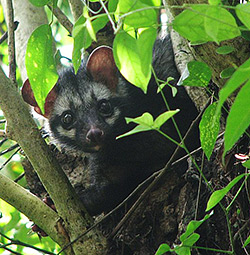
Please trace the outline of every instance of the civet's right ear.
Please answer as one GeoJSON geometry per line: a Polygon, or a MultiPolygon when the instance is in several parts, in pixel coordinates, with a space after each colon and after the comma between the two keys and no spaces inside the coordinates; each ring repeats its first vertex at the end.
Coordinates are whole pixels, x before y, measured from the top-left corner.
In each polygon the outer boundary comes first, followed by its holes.
{"type": "Polygon", "coordinates": [[[48,118],[53,108],[57,95],[55,85],[49,93],[46,98],[44,107],[45,109],[45,113],[43,114],[36,101],[28,78],[24,83],[22,87],[21,92],[23,98],[25,102],[34,107],[34,109],[38,114],[42,115],[47,118],[48,118]]]}

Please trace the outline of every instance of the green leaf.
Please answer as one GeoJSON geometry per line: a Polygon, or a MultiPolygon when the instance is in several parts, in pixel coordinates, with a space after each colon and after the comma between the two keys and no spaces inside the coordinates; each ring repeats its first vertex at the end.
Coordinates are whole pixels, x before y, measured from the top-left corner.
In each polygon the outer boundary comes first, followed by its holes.
{"type": "Polygon", "coordinates": [[[245,4],[238,4],[236,7],[236,13],[238,17],[245,26],[249,29],[250,29],[250,4],[249,2],[245,4]]]}
{"type": "Polygon", "coordinates": [[[34,6],[41,7],[46,5],[52,1],[50,0],[29,0],[34,6]]]}
{"type": "Polygon", "coordinates": [[[229,150],[230,150],[240,137],[243,134],[250,124],[250,109],[249,105],[250,87],[250,80],[248,80],[248,82],[242,87],[237,96],[230,110],[229,114],[227,118],[225,133],[224,137],[225,143],[224,154],[229,150]]]}
{"type": "Polygon", "coordinates": [[[180,237],[181,242],[183,242],[191,236],[197,228],[213,214],[213,212],[210,213],[204,216],[204,218],[198,221],[194,220],[190,221],[185,232],[186,233],[183,233],[180,237]]]}
{"type": "Polygon", "coordinates": [[[143,115],[136,118],[125,118],[128,124],[132,122],[138,124],[135,128],[128,132],[117,137],[116,139],[117,139],[130,135],[140,132],[146,131],[155,130],[159,129],[161,125],[162,125],[169,119],[178,112],[179,112],[179,109],[171,111],[168,111],[163,113],[157,117],[155,121],[154,122],[153,117],[149,112],[143,113],[143,115]]]}
{"type": "Polygon", "coordinates": [[[216,53],[223,55],[229,54],[230,53],[234,51],[236,49],[234,47],[225,45],[226,46],[222,46],[216,49],[216,53]]]}
{"type": "Polygon", "coordinates": [[[127,125],[128,124],[132,122],[137,124],[142,125],[149,127],[152,127],[154,123],[153,118],[153,116],[149,113],[147,112],[142,115],[142,116],[134,118],[126,118],[127,125]]]}
{"type": "Polygon", "coordinates": [[[214,41],[218,43],[218,42],[234,38],[240,35],[240,31],[233,16],[225,9],[220,6],[204,5],[194,5],[189,9],[184,11],[177,16],[173,22],[173,28],[184,37],[191,41],[191,43],[214,41]],[[209,18],[211,23],[215,26],[215,31],[213,34],[212,28],[209,24],[209,18]],[[209,17],[205,14],[208,13],[209,17]],[[206,25],[204,24],[206,19],[206,25]]]}
{"type": "Polygon", "coordinates": [[[245,82],[250,79],[250,59],[249,59],[243,63],[233,74],[231,78],[220,91],[219,94],[219,99],[217,113],[221,108],[223,104],[232,92],[233,92],[245,82]]]}
{"type": "Polygon", "coordinates": [[[206,211],[208,211],[215,207],[223,198],[237,182],[245,176],[247,175],[245,174],[241,174],[235,178],[224,188],[220,190],[214,191],[210,197],[208,202],[207,205],[206,211]]]}
{"type": "Polygon", "coordinates": [[[155,254],[156,255],[162,255],[167,252],[171,250],[170,249],[169,245],[165,244],[161,244],[155,254]]]}
{"type": "Polygon", "coordinates": [[[116,13],[117,16],[122,16],[123,14],[132,13],[130,14],[124,18],[124,24],[136,28],[149,27],[154,25],[157,24],[157,13],[154,9],[138,10],[149,7],[149,5],[144,3],[143,4],[141,0],[134,1],[128,0],[124,0],[118,2],[116,13]]]}
{"type": "Polygon", "coordinates": [[[207,65],[206,63],[202,62],[194,61],[192,61],[188,63],[188,66],[189,76],[184,80],[182,85],[189,86],[206,87],[211,79],[212,75],[212,73],[210,69],[207,65]]]}
{"type": "Polygon", "coordinates": [[[208,3],[211,5],[219,5],[221,2],[221,0],[208,0],[208,3]]]}
{"type": "Polygon", "coordinates": [[[250,236],[248,236],[248,237],[245,241],[243,247],[246,247],[250,242],[250,236]]]}
{"type": "Polygon", "coordinates": [[[186,239],[184,241],[178,248],[178,246],[174,249],[176,253],[176,254],[181,255],[189,255],[189,254],[191,255],[191,249],[194,243],[195,243],[199,240],[200,236],[199,234],[195,233],[192,234],[186,239]]]}
{"type": "Polygon", "coordinates": [[[115,37],[113,46],[114,58],[117,66],[123,76],[131,83],[140,88],[145,92],[147,91],[147,86],[149,81],[151,77],[151,71],[152,51],[155,39],[156,39],[156,29],[152,28],[144,30],[138,35],[140,37],[136,39],[124,31],[120,31],[115,37]]]}
{"type": "Polygon", "coordinates": [[[203,115],[199,125],[200,133],[201,146],[206,155],[209,161],[211,155],[218,135],[220,128],[220,115],[217,115],[215,120],[214,118],[217,107],[217,103],[214,103],[208,106],[203,115]]]}
{"type": "Polygon", "coordinates": [[[168,111],[165,112],[158,116],[155,120],[153,124],[153,128],[155,129],[159,129],[165,122],[171,118],[177,113],[181,110],[177,109],[176,110],[168,111]]]}
{"type": "Polygon", "coordinates": [[[106,16],[98,17],[92,22],[88,19],[87,19],[83,16],[81,16],[76,22],[74,26],[72,34],[74,41],[74,46],[72,58],[72,62],[76,73],[79,68],[81,64],[81,51],[83,48],[86,49],[91,45],[92,41],[92,40],[96,40],[95,34],[106,25],[108,21],[108,17],[106,16]]]}
{"type": "Polygon", "coordinates": [[[220,8],[217,7],[219,6],[212,6],[206,10],[206,15],[204,18],[204,24],[205,30],[207,34],[208,35],[218,44],[219,44],[218,39],[218,35],[219,31],[220,23],[218,23],[217,18],[219,17],[220,13],[220,8]]]}
{"type": "Polygon", "coordinates": [[[225,69],[220,73],[220,77],[223,78],[230,78],[233,74],[235,72],[235,68],[234,67],[230,67],[225,69]]]}
{"type": "Polygon", "coordinates": [[[26,68],[30,83],[36,100],[42,112],[44,113],[44,103],[47,95],[53,87],[57,81],[58,77],[55,61],[53,54],[52,43],[52,34],[51,29],[49,25],[45,24],[46,25],[42,25],[35,30],[30,37],[28,42],[27,47],[25,59],[26,68]]]}
{"type": "Polygon", "coordinates": [[[249,169],[250,169],[250,160],[247,160],[247,161],[243,163],[243,166],[249,169]]]}

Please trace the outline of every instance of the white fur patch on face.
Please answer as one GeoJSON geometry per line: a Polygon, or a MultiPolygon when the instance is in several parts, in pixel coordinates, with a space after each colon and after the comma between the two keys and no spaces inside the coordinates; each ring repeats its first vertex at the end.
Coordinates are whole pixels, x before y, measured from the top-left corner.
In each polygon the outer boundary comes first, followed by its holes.
{"type": "Polygon", "coordinates": [[[59,127],[58,125],[57,130],[61,136],[62,135],[68,137],[72,139],[75,139],[76,132],[77,131],[73,128],[69,130],[67,130],[60,126],[59,127]]]}
{"type": "Polygon", "coordinates": [[[112,116],[107,118],[106,117],[106,121],[109,125],[113,125],[116,121],[118,118],[119,120],[120,113],[121,113],[119,109],[115,107],[114,110],[114,112],[112,116]]]}

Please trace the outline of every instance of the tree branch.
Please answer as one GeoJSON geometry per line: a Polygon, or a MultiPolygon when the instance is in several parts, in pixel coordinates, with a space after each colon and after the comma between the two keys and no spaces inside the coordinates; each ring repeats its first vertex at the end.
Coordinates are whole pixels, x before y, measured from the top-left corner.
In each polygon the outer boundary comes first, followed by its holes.
{"type": "MultiPolygon", "coordinates": [[[[89,227],[93,222],[80,201],[78,199],[73,188],[68,179],[49,149],[45,142],[41,137],[39,132],[32,118],[29,113],[27,106],[17,92],[14,86],[4,74],[0,68],[0,82],[1,86],[0,101],[0,105],[8,122],[8,126],[13,134],[14,138],[23,149],[40,178],[44,186],[50,195],[56,206],[58,213],[63,220],[69,237],[73,240],[89,227]]],[[[95,234],[90,233],[85,241],[84,246],[79,242],[75,243],[73,247],[75,254],[101,254],[106,245],[106,240],[96,232],[95,234]],[[99,248],[103,246],[103,250],[99,248]]],[[[61,246],[66,243],[60,243],[61,246]]],[[[40,226],[44,229],[46,227],[40,226]]]]}
{"type": "Polygon", "coordinates": [[[62,243],[68,240],[60,235],[59,236],[56,230],[56,226],[59,222],[59,218],[58,214],[44,203],[37,197],[19,185],[8,178],[1,174],[0,175],[0,197],[8,203],[15,207],[17,209],[24,214],[31,220],[37,223],[38,227],[43,227],[43,230],[47,233],[49,233],[51,238],[58,243],[62,243]]]}
{"type": "Polygon", "coordinates": [[[7,19],[8,35],[8,50],[9,68],[9,76],[12,82],[17,86],[16,81],[16,69],[15,50],[15,36],[14,31],[15,33],[14,14],[12,0],[8,0],[10,1],[6,1],[7,13],[7,19]]]}
{"type": "Polygon", "coordinates": [[[74,21],[77,21],[80,16],[82,15],[83,9],[83,4],[81,0],[69,0],[69,2],[70,8],[74,18],[74,21]]]}

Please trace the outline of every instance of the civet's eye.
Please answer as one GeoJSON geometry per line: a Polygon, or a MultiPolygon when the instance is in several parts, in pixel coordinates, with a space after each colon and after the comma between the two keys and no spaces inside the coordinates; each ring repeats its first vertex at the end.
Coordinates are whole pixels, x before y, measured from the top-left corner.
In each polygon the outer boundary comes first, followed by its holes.
{"type": "Polygon", "coordinates": [[[72,125],[74,122],[74,116],[72,112],[70,111],[66,111],[62,113],[61,118],[61,123],[63,128],[66,129],[71,129],[72,125]]]}
{"type": "Polygon", "coordinates": [[[98,110],[103,116],[108,117],[112,115],[113,113],[113,108],[110,102],[111,101],[105,100],[107,99],[103,99],[99,101],[98,102],[98,110]]]}

